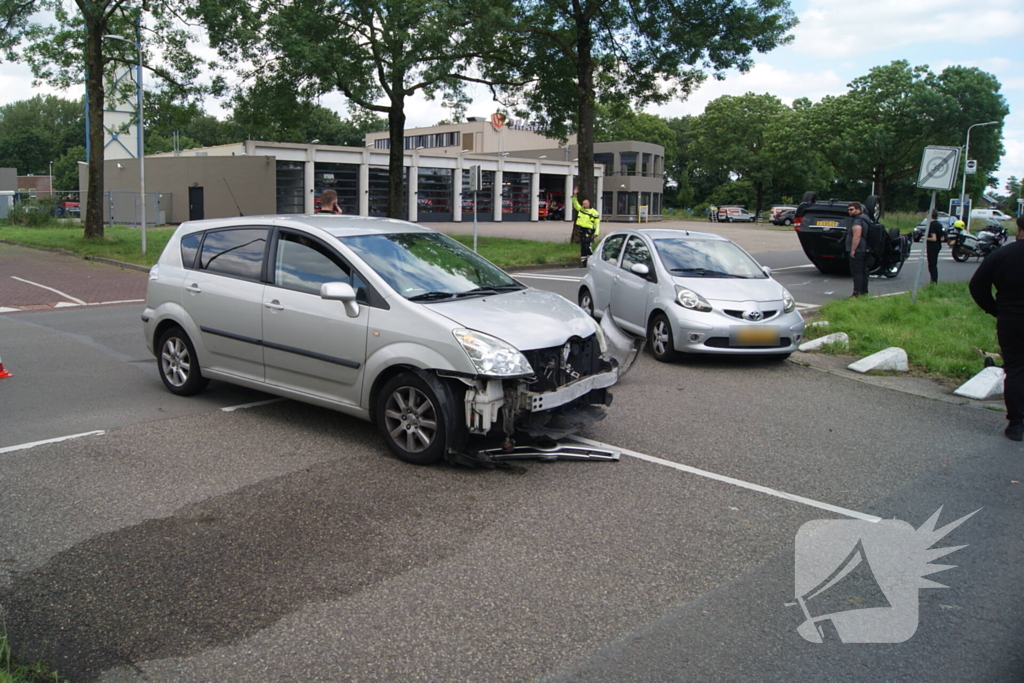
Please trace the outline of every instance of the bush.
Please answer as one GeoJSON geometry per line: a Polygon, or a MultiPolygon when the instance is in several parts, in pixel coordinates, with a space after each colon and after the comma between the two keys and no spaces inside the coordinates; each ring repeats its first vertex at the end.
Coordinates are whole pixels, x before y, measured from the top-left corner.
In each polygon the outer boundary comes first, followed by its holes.
{"type": "Polygon", "coordinates": [[[57,201],[56,197],[43,197],[27,199],[17,203],[9,210],[8,221],[10,225],[30,227],[44,227],[56,224],[55,220],[57,201]]]}

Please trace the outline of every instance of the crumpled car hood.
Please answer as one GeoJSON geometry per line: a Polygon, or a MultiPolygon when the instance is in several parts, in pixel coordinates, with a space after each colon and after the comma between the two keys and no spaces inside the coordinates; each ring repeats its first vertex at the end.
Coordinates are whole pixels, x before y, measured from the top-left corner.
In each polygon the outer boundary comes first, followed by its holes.
{"type": "Polygon", "coordinates": [[[580,309],[559,294],[529,288],[524,290],[480,297],[426,304],[430,309],[452,320],[461,326],[494,336],[511,344],[520,350],[542,349],[560,345],[574,335],[585,338],[597,332],[597,323],[580,309]]]}

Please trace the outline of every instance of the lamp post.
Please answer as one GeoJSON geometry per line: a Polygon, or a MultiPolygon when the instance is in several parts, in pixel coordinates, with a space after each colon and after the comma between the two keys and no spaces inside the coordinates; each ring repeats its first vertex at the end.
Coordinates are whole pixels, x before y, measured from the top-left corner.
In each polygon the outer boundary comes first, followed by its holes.
{"type": "Polygon", "coordinates": [[[980,123],[969,126],[966,137],[964,156],[964,168],[962,188],[960,199],[960,220],[964,222],[964,212],[966,188],[967,166],[969,162],[969,143],[971,130],[975,127],[981,126],[998,125],[999,121],[988,122],[980,123]]]}
{"type": "Polygon", "coordinates": [[[50,193],[52,196],[54,188],[53,186],[53,182],[52,167],[53,163],[52,159],[49,163],[49,174],[48,172],[50,183],[50,193]]]}
{"type": "Polygon", "coordinates": [[[142,51],[141,32],[141,9],[136,25],[137,35],[137,40],[134,42],[118,35],[104,35],[103,38],[122,41],[130,44],[134,44],[137,48],[137,128],[138,132],[137,139],[137,155],[140,165],[140,212],[141,252],[144,257],[147,251],[146,234],[146,215],[144,145],[143,107],[142,51]]]}

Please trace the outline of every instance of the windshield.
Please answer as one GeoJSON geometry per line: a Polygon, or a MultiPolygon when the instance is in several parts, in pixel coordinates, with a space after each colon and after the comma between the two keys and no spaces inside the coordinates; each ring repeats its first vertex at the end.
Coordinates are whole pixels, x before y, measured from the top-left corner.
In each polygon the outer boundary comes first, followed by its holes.
{"type": "Polygon", "coordinates": [[[439,233],[398,233],[340,238],[342,242],[350,248],[396,291],[407,299],[423,301],[439,300],[516,290],[525,288],[505,273],[453,239],[439,233]]]}
{"type": "Polygon", "coordinates": [[[686,277],[719,277],[753,279],[766,279],[767,275],[753,259],[735,244],[729,241],[698,239],[663,238],[655,240],[655,247],[664,266],[673,276],[686,277]]]}

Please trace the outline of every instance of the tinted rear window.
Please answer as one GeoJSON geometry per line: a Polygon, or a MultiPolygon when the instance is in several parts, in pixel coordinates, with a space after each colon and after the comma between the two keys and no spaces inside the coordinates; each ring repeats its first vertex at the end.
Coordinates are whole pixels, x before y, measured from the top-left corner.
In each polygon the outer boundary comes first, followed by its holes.
{"type": "Polygon", "coordinates": [[[200,260],[200,268],[216,273],[253,280],[260,279],[265,248],[267,241],[268,230],[263,228],[244,228],[209,232],[203,242],[200,260]]]}
{"type": "Polygon", "coordinates": [[[202,233],[193,233],[182,237],[180,247],[183,267],[190,269],[194,268],[196,258],[203,235],[202,233]]]}

